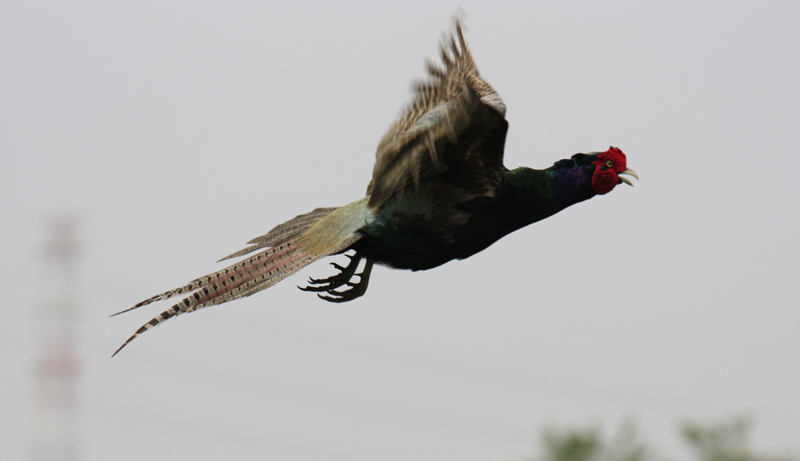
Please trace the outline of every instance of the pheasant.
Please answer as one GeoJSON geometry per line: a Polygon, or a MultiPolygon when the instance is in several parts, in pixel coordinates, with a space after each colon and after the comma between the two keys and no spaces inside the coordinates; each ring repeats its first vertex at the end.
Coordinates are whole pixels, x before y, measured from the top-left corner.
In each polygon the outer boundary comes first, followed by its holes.
{"type": "Polygon", "coordinates": [[[346,254],[350,261],[345,267],[332,262],[338,273],[325,279],[310,279],[305,291],[317,292],[320,298],[332,302],[347,302],[365,294],[374,263],[414,271],[431,269],[454,259],[464,259],[481,251],[509,233],[546,218],[574,204],[611,191],[618,184],[634,185],[622,174],[639,178],[626,164],[626,155],[614,146],[603,152],[580,153],[540,170],[523,167],[510,170],[503,165],[504,145],[508,124],[505,118],[506,106],[496,91],[479,76],[459,19],[455,20],[447,43],[443,42],[440,51],[442,66],[427,60],[428,79],[414,85],[415,100],[379,143],[372,177],[364,198],[341,207],[319,208],[297,217],[248,242],[249,246],[219,261],[259,252],[219,271],[194,280],[184,286],[155,295],[115,315],[183,294],[183,299],[142,326],[113,355],[143,333],[172,317],[251,295],[272,286],[311,263],[329,255],[346,254]]]}

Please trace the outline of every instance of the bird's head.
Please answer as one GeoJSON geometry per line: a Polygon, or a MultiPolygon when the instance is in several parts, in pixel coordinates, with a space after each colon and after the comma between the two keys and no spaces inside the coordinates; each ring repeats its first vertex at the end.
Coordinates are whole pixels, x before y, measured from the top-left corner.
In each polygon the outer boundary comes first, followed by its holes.
{"type": "Polygon", "coordinates": [[[632,182],[627,178],[620,176],[624,174],[632,176],[638,179],[638,175],[626,165],[626,155],[619,149],[615,147],[611,147],[606,152],[594,152],[586,154],[576,154],[572,158],[576,166],[583,166],[593,168],[591,183],[592,187],[597,194],[602,195],[611,191],[617,184],[624,183],[633,186],[632,182]]]}

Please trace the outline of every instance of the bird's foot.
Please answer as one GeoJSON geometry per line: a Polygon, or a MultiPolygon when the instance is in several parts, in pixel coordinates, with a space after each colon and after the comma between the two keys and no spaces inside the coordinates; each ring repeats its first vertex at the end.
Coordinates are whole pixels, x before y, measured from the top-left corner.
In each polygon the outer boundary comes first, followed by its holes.
{"type": "Polygon", "coordinates": [[[330,302],[340,303],[352,300],[364,295],[366,292],[373,264],[373,260],[367,259],[364,268],[360,273],[356,273],[359,263],[363,257],[358,253],[351,255],[344,255],[350,258],[350,261],[345,268],[335,263],[330,263],[341,272],[325,279],[309,279],[309,286],[299,288],[304,291],[319,292],[317,293],[326,292],[329,296],[318,294],[320,298],[330,302]],[[336,291],[336,289],[346,284],[349,288],[343,291],[336,291]],[[356,276],[359,277],[359,282],[354,282],[350,281],[356,276]]]}
{"type": "Polygon", "coordinates": [[[316,292],[324,292],[333,290],[349,282],[353,277],[362,258],[360,254],[356,253],[352,255],[346,254],[344,255],[351,259],[347,266],[343,267],[333,261],[331,265],[341,272],[330,277],[323,279],[319,279],[309,278],[309,284],[317,286],[297,287],[302,290],[316,292]]]}
{"type": "Polygon", "coordinates": [[[355,282],[348,281],[345,283],[349,288],[343,291],[336,291],[333,289],[326,290],[329,296],[318,294],[320,298],[330,302],[338,303],[352,300],[362,296],[366,293],[373,264],[373,260],[367,259],[364,268],[361,273],[353,274],[359,277],[359,281],[354,283],[355,282]]]}

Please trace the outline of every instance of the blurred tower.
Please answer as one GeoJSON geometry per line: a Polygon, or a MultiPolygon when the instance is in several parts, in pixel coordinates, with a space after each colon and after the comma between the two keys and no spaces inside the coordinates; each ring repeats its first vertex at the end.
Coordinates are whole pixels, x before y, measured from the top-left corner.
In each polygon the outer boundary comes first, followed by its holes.
{"type": "Polygon", "coordinates": [[[75,271],[79,253],[75,232],[76,222],[71,216],[54,219],[50,224],[49,235],[44,254],[45,264],[45,278],[42,284],[45,300],[38,313],[39,337],[39,354],[35,368],[35,401],[36,409],[32,455],[32,461],[74,461],[78,459],[76,437],[78,363],[76,349],[76,337],[78,308],[75,293],[75,271]]]}

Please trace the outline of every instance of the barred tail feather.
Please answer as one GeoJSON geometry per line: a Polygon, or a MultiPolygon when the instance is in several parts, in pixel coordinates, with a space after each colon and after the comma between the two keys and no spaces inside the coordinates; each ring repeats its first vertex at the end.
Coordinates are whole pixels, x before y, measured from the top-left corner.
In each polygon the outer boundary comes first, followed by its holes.
{"type": "Polygon", "coordinates": [[[318,208],[309,213],[300,215],[287,222],[277,226],[264,235],[247,242],[250,246],[218,260],[221,261],[242,256],[250,253],[261,248],[268,247],[295,237],[306,231],[309,227],[323,217],[337,209],[335,206],[330,208],[318,208]]]}
{"type": "MultiPolygon", "coordinates": [[[[300,215],[274,228],[269,232],[248,242],[251,246],[245,248],[221,259],[217,262],[242,256],[259,249],[272,246],[292,239],[301,234],[321,218],[335,211],[338,207],[318,208],[309,213],[300,215]]],[[[235,269],[242,264],[247,264],[248,260],[209,275],[195,279],[184,286],[164,292],[149,298],[129,308],[111,315],[112,317],[158,301],[168,299],[178,295],[199,289],[211,283],[215,277],[222,275],[231,269],[235,269]]]]}
{"type": "Polygon", "coordinates": [[[294,238],[222,270],[196,280],[185,286],[148,299],[121,313],[160,299],[164,299],[194,290],[190,295],[152,319],[140,328],[114,353],[112,357],[141,334],[175,316],[248,296],[270,287],[309,264],[325,256],[344,250],[361,237],[354,235],[326,254],[309,254],[303,251],[303,245],[294,238]]]}
{"type": "Polygon", "coordinates": [[[325,256],[344,251],[361,237],[356,231],[361,224],[366,212],[363,199],[344,207],[338,208],[319,208],[307,214],[299,216],[275,228],[267,234],[250,241],[254,245],[222,259],[240,256],[265,247],[271,246],[257,254],[214,273],[196,279],[184,286],[151,297],[130,308],[112,315],[117,315],[157,301],[168,299],[181,294],[188,294],[184,299],[155,317],[141,327],[114,353],[112,357],[141,334],[175,316],[248,296],[270,287],[309,264],[325,256]]]}

